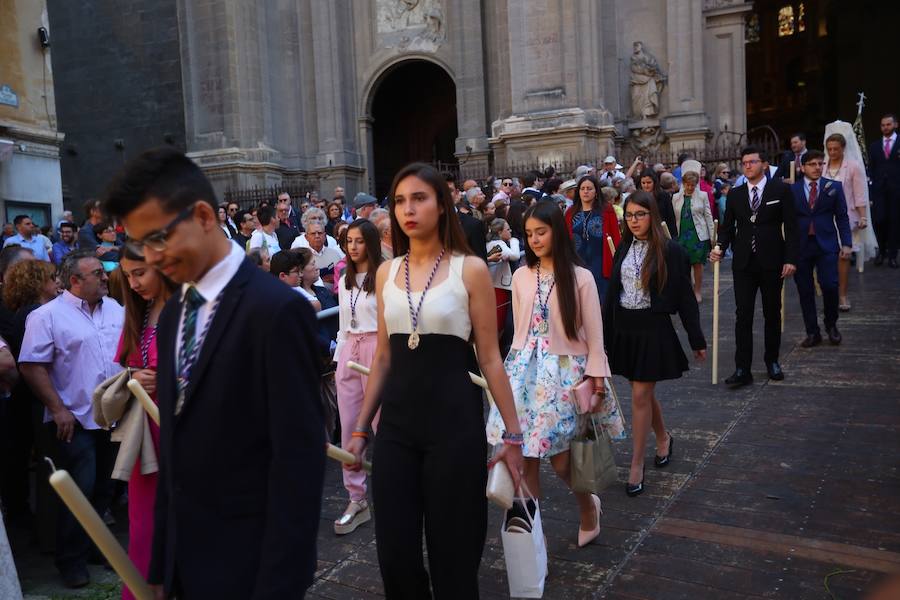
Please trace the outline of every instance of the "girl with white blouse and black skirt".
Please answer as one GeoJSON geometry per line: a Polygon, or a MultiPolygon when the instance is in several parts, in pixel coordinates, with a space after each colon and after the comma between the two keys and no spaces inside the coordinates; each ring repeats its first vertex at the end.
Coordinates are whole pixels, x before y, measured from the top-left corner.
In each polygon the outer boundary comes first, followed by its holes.
{"type": "Polygon", "coordinates": [[[474,355],[469,340],[474,338],[479,365],[505,423],[504,446],[494,460],[504,460],[517,487],[523,467],[522,438],[509,385],[497,344],[494,288],[485,262],[471,255],[444,178],[430,165],[414,163],[401,170],[394,179],[389,198],[393,249],[398,257],[378,268],[376,283],[379,316],[377,342],[365,397],[348,449],[360,459],[369,440],[372,419],[381,407],[373,461],[373,498],[377,506],[376,543],[385,592],[388,599],[446,598],[455,600],[478,598],[478,570],[486,534],[487,506],[485,491],[487,475],[482,393],[468,378],[474,355]],[[422,549],[423,524],[429,559],[429,572],[425,571],[422,549]]]}
{"type": "MultiPolygon", "coordinates": [[[[362,406],[368,377],[347,367],[347,362],[351,361],[367,366],[371,364],[375,353],[377,328],[377,299],[375,293],[375,278],[377,270],[382,262],[379,233],[375,225],[367,219],[356,219],[347,230],[346,238],[347,266],[338,284],[339,302],[339,329],[336,349],[334,354],[337,365],[335,376],[337,399],[341,423],[342,447],[348,447],[362,406]]],[[[341,535],[350,533],[371,518],[370,510],[366,499],[366,476],[363,471],[344,469],[343,480],[351,500],[342,516],[334,522],[335,533],[341,535]]]]}
{"type": "Polygon", "coordinates": [[[603,312],[604,337],[612,373],[626,377],[631,383],[632,403],[633,454],[626,494],[635,497],[644,491],[644,448],[651,425],[656,438],[655,466],[662,469],[671,461],[674,439],[665,427],[660,403],[655,395],[656,382],[680,377],[690,367],[671,321],[671,314],[678,312],[697,360],[704,360],[706,343],[700,327],[698,306],[690,280],[690,265],[686,254],[678,243],[667,238],[663,232],[656,200],[649,193],[639,192],[628,197],[624,212],[627,228],[615,255],[612,274],[603,312]]]}

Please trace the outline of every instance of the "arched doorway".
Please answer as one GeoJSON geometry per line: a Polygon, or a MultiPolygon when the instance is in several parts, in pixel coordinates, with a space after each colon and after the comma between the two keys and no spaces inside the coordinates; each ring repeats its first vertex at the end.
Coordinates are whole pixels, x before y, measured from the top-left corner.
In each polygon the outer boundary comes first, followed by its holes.
{"type": "Polygon", "coordinates": [[[395,65],[384,75],[374,91],[371,105],[374,169],[373,180],[377,197],[382,198],[388,194],[393,176],[406,164],[413,161],[455,163],[455,141],[458,134],[455,84],[446,71],[436,64],[423,60],[408,60],[395,65]]]}

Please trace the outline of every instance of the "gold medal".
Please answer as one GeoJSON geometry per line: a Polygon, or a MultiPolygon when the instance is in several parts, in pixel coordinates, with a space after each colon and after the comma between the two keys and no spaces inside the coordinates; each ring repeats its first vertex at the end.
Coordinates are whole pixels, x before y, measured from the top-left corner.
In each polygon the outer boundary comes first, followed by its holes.
{"type": "Polygon", "coordinates": [[[358,325],[356,320],[357,319],[353,318],[350,323],[351,328],[355,329],[358,325]]]}
{"type": "Polygon", "coordinates": [[[410,335],[408,339],[408,347],[410,350],[414,350],[418,347],[419,343],[419,335],[417,331],[413,331],[410,335]]]}
{"type": "Polygon", "coordinates": [[[544,320],[538,324],[538,332],[543,335],[545,335],[550,332],[549,331],[549,325],[548,321],[544,320]]]}

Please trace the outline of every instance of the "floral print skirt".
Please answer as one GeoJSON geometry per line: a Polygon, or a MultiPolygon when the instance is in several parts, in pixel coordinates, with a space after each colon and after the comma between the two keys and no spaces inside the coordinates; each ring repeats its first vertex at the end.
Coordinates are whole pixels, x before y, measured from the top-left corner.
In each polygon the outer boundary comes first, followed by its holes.
{"type": "MultiPolygon", "coordinates": [[[[532,331],[521,350],[511,350],[505,361],[505,368],[510,380],[520,426],[524,435],[523,456],[531,458],[540,458],[552,456],[569,450],[569,444],[576,434],[577,420],[574,399],[570,397],[571,389],[582,380],[587,360],[587,356],[562,356],[548,353],[549,339],[536,335],[535,323],[539,318],[532,322],[532,331]]],[[[488,443],[494,445],[499,444],[505,427],[497,407],[492,405],[486,428],[488,443]]]]}

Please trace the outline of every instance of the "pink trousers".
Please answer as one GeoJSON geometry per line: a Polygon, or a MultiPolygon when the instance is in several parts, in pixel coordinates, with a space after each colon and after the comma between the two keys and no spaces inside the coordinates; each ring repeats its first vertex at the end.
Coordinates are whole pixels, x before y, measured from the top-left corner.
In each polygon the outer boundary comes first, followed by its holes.
{"type": "MultiPolygon", "coordinates": [[[[367,367],[372,365],[378,336],[375,332],[359,334],[349,334],[342,346],[340,354],[337,358],[337,367],[335,375],[338,406],[342,432],[342,447],[349,445],[363,402],[367,377],[346,367],[347,361],[353,361],[367,367]]],[[[349,494],[351,501],[360,501],[366,498],[366,472],[342,470],[344,485],[349,494]]],[[[374,431],[377,424],[377,414],[372,426],[374,431]]]]}

